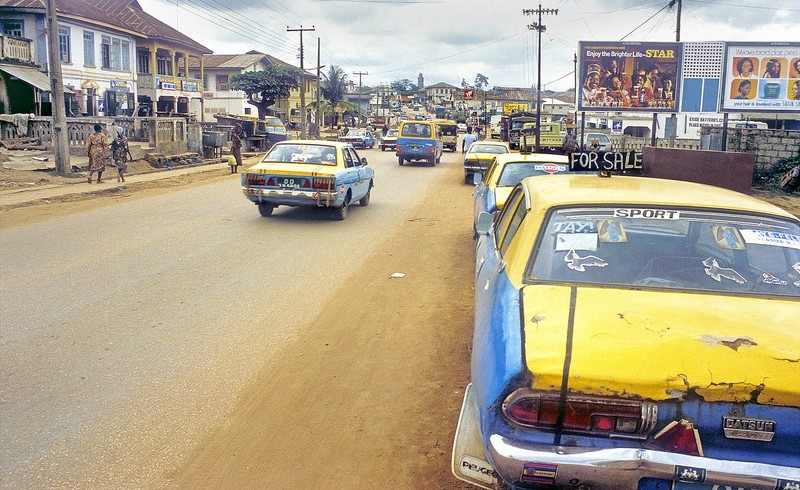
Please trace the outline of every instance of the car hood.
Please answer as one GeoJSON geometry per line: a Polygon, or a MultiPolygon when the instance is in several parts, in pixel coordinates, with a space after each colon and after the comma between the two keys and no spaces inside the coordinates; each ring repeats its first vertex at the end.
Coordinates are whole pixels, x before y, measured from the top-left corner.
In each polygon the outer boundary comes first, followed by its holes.
{"type": "Polygon", "coordinates": [[[570,286],[546,285],[530,285],[523,288],[524,316],[524,358],[532,375],[532,389],[559,390],[565,361],[570,310],[574,307],[572,347],[569,369],[569,391],[577,393],[658,400],[682,399],[695,394],[706,401],[748,402],[753,401],[763,404],[800,407],[800,330],[797,326],[798,301],[790,299],[764,298],[658,291],[648,291],[576,286],[573,306],[570,286]]]}
{"type": "Polygon", "coordinates": [[[336,166],[325,165],[305,164],[270,162],[268,163],[260,163],[247,169],[247,172],[256,173],[260,173],[272,175],[293,175],[316,176],[333,176],[337,170],[336,166]]]}

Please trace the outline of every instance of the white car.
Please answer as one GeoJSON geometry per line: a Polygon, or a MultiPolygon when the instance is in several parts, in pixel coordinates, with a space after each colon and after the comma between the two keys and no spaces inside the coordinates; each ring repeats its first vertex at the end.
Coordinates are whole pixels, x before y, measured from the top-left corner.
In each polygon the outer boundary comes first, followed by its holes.
{"type": "Polygon", "coordinates": [[[598,147],[595,151],[612,151],[612,146],[611,141],[608,135],[603,133],[595,133],[585,133],[583,138],[583,142],[582,149],[586,150],[590,149],[595,142],[596,139],[598,147]]]}
{"type": "Polygon", "coordinates": [[[460,133],[466,133],[467,131],[467,125],[464,123],[457,123],[457,131],[460,133]]]}

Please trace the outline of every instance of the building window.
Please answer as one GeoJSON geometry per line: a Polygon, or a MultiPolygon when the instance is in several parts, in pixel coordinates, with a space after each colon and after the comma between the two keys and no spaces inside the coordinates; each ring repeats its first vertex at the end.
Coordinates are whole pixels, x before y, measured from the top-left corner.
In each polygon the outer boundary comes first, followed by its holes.
{"type": "Polygon", "coordinates": [[[157,75],[163,75],[172,76],[172,64],[171,59],[165,56],[157,56],[157,75]]]}
{"type": "Polygon", "coordinates": [[[150,53],[147,51],[139,51],[137,57],[137,65],[138,73],[146,74],[150,74],[150,68],[149,64],[150,58],[150,53]]]}
{"type": "Polygon", "coordinates": [[[19,20],[14,20],[8,19],[3,21],[3,34],[11,36],[24,37],[24,25],[23,21],[19,20]]]}
{"type": "Polygon", "coordinates": [[[102,67],[106,69],[121,70],[130,71],[130,64],[129,43],[127,40],[104,35],[102,38],[102,67]]]}
{"type": "Polygon", "coordinates": [[[89,31],[83,31],[84,53],[84,65],[89,66],[94,66],[95,64],[94,37],[94,33],[89,31]]]}
{"type": "Polygon", "coordinates": [[[228,75],[217,75],[216,78],[216,90],[219,91],[225,91],[229,90],[228,87],[228,75]]]}
{"type": "Polygon", "coordinates": [[[70,27],[58,27],[58,33],[59,53],[61,62],[66,63],[70,63],[70,27]]]}

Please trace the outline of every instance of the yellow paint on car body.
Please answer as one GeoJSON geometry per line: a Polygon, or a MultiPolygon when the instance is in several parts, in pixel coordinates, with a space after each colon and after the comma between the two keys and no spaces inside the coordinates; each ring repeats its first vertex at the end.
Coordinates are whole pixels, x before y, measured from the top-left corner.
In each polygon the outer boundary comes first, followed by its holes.
{"type": "MultiPolygon", "coordinates": [[[[745,402],[753,399],[762,404],[800,407],[800,331],[797,327],[800,302],[791,298],[781,299],[681,292],[647,291],[619,288],[577,286],[569,382],[569,392],[655,400],[682,399],[693,392],[707,401],[745,402]]],[[[533,377],[532,389],[560,390],[566,349],[571,287],[567,285],[529,285],[524,288],[525,358],[533,377]]]]}

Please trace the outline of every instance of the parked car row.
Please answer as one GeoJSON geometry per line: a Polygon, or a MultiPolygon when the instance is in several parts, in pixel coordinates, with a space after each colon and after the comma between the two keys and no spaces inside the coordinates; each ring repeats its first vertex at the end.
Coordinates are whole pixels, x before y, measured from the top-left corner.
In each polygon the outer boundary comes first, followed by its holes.
{"type": "Polygon", "coordinates": [[[640,177],[570,174],[566,156],[503,154],[496,157],[481,179],[476,172],[474,233],[477,240],[471,382],[466,389],[453,447],[452,470],[457,478],[483,488],[535,488],[551,486],[645,490],[735,488],[800,489],[800,331],[800,220],[783,210],[746,195],[706,185],[640,177]]]}

